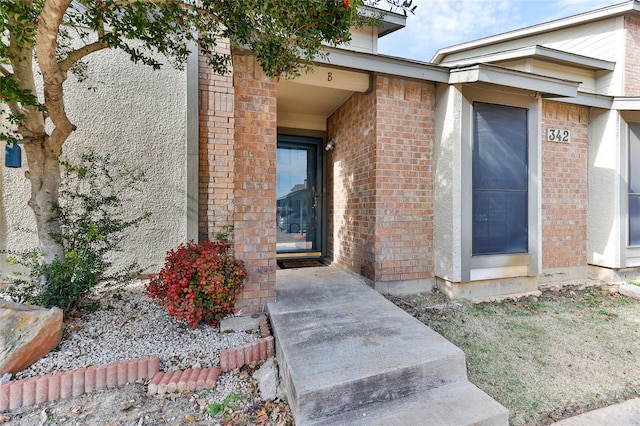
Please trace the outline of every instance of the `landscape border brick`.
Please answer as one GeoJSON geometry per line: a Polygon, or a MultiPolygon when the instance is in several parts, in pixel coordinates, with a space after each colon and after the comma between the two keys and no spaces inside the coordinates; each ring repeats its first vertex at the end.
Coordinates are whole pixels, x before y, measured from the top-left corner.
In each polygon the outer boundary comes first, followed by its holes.
{"type": "Polygon", "coordinates": [[[0,412],[11,410],[38,404],[76,397],[91,392],[119,387],[141,380],[150,380],[147,393],[161,395],[176,391],[213,389],[221,372],[226,372],[240,368],[253,362],[263,361],[275,355],[275,342],[271,332],[268,319],[265,317],[260,320],[259,327],[261,339],[235,348],[222,349],[219,354],[220,366],[201,369],[172,370],[165,372],[160,372],[160,357],[156,355],[74,370],[7,382],[0,385],[0,412]]]}
{"type": "Polygon", "coordinates": [[[159,356],[155,355],[148,357],[124,361],[98,366],[91,366],[87,368],[82,368],[72,371],[62,372],[8,382],[0,385],[0,412],[16,409],[46,402],[52,402],[78,396],[98,390],[120,386],[140,380],[146,380],[159,371],[159,356]]]}

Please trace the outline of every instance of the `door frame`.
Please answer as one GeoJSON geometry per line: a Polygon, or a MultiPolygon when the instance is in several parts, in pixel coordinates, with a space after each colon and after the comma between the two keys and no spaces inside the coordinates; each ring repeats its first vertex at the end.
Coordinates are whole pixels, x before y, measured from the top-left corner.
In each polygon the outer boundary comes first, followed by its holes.
{"type": "Polygon", "coordinates": [[[318,136],[305,136],[286,133],[278,133],[277,138],[277,149],[283,146],[294,147],[314,147],[316,154],[315,162],[316,172],[316,185],[319,187],[316,191],[316,202],[320,204],[316,208],[317,221],[316,219],[316,240],[319,248],[306,251],[286,252],[278,252],[276,248],[276,257],[278,260],[291,259],[299,259],[303,258],[314,259],[324,258],[326,251],[326,211],[327,207],[326,198],[326,192],[324,146],[324,137],[318,136]]]}

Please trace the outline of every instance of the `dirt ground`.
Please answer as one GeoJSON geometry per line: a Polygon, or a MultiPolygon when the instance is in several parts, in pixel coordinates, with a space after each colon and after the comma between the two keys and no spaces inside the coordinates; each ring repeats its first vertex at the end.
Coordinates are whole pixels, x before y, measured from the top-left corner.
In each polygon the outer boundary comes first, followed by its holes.
{"type": "MultiPolygon", "coordinates": [[[[228,398],[221,401],[218,406],[222,411],[213,417],[207,411],[211,404],[207,401],[216,400],[215,390],[190,393],[174,394],[168,396],[148,395],[145,384],[139,383],[116,389],[97,392],[70,399],[0,414],[0,424],[8,425],[95,426],[93,425],[116,426],[169,425],[173,426],[192,425],[293,425],[293,420],[288,405],[278,400],[262,402],[253,383],[249,392],[238,388],[237,399],[232,401],[228,398]]],[[[246,367],[238,372],[231,372],[226,374],[237,374],[248,380],[253,369],[246,367]]],[[[224,380],[226,375],[221,375],[219,380],[224,380]]]]}
{"type": "Polygon", "coordinates": [[[595,282],[582,281],[562,288],[546,290],[539,296],[490,303],[450,302],[440,293],[433,292],[407,297],[389,297],[392,301],[464,350],[466,356],[469,380],[510,410],[510,425],[530,425],[547,424],[591,410],[640,396],[640,303],[618,294],[615,287],[589,286],[595,282]]]}
{"type": "MultiPolygon", "coordinates": [[[[615,288],[604,287],[585,281],[545,291],[539,296],[477,304],[460,301],[448,301],[441,293],[433,292],[404,297],[388,297],[392,301],[461,348],[465,352],[470,380],[510,410],[511,425],[544,425],[597,408],[640,396],[640,303],[618,294],[615,288]]],[[[293,425],[293,419],[286,403],[279,401],[261,402],[251,375],[257,365],[221,375],[219,379],[241,383],[230,400],[227,395],[216,395],[216,390],[166,396],[148,395],[143,383],[0,414],[0,424],[19,425],[293,425]],[[218,413],[213,415],[212,401],[217,405],[218,413]]]]}

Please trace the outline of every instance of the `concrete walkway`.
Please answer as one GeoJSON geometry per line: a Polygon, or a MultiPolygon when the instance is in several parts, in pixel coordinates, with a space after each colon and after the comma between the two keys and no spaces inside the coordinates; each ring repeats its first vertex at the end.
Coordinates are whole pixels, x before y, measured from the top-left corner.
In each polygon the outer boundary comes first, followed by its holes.
{"type": "Polygon", "coordinates": [[[298,426],[321,425],[508,425],[508,411],[467,380],[464,353],[441,336],[387,300],[364,283],[361,278],[336,267],[279,270],[277,277],[277,302],[268,305],[280,368],[287,397],[298,426]]]}
{"type": "Polygon", "coordinates": [[[561,426],[623,426],[640,425],[640,398],[636,398],[624,402],[588,412],[578,416],[573,417],[554,423],[554,425],[561,426]]]}

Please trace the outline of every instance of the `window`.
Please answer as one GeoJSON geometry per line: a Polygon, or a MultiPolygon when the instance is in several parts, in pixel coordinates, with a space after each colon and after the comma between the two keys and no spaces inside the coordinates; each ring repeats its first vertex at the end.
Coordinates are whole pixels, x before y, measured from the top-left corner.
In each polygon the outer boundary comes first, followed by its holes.
{"type": "Polygon", "coordinates": [[[628,188],[629,246],[635,246],[640,245],[640,152],[640,124],[636,123],[630,123],[629,142],[628,188]]]}
{"type": "MultiPolygon", "coordinates": [[[[473,106],[472,202],[472,255],[523,253],[528,252],[528,136],[527,109],[485,103],[475,102],[473,106]]],[[[638,211],[640,219],[640,203],[638,203],[638,211]]]]}

